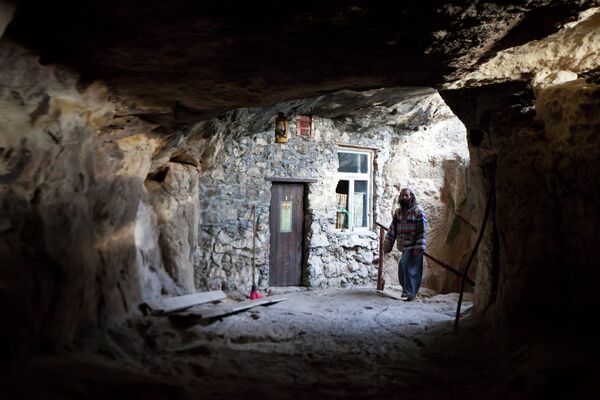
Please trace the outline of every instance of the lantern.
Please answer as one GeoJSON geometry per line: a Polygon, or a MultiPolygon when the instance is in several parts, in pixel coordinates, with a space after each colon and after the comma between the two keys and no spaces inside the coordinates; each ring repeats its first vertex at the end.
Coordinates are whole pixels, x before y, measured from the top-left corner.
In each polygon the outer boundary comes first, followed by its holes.
{"type": "Polygon", "coordinates": [[[288,121],[283,112],[279,112],[276,118],[275,123],[275,143],[288,143],[288,121]]]}

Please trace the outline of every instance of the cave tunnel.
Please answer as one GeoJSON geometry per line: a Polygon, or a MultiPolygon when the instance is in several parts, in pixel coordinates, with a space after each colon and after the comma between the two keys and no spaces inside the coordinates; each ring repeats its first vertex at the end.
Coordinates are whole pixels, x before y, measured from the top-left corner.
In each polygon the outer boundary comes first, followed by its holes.
{"type": "Polygon", "coordinates": [[[600,2],[595,0],[489,1],[435,1],[389,4],[361,1],[247,2],[211,1],[0,1],[0,256],[1,396],[8,399],[87,399],[136,397],[145,399],[262,398],[450,399],[469,396],[490,399],[595,398],[600,388],[599,350],[594,326],[599,304],[593,285],[599,281],[600,164],[600,2]],[[411,187],[427,215],[427,244],[421,289],[414,301],[399,301],[398,250],[382,256],[379,244],[404,187],[411,187]],[[167,301],[221,293],[204,304],[177,308],[178,313],[158,312],[167,301]],[[246,306],[257,291],[263,303],[246,306]]]}

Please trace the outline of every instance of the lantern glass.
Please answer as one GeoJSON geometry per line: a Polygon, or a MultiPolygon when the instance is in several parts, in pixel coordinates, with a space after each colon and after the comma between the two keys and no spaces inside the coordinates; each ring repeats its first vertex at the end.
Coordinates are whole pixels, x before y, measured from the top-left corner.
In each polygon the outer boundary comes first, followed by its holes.
{"type": "Polygon", "coordinates": [[[283,112],[279,112],[276,118],[275,123],[275,143],[288,143],[288,121],[283,112]]]}

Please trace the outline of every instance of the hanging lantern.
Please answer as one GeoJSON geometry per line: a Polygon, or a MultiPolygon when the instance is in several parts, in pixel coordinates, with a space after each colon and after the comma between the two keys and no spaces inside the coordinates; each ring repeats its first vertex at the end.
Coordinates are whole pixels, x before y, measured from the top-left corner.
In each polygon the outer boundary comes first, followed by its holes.
{"type": "Polygon", "coordinates": [[[275,123],[275,143],[288,143],[288,121],[283,112],[279,112],[276,118],[275,123]]]}

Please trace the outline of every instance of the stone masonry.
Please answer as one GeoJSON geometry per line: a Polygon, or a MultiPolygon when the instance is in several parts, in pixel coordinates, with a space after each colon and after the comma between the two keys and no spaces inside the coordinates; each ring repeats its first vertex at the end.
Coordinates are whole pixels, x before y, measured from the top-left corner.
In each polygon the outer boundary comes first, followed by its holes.
{"type": "MultiPolygon", "coordinates": [[[[214,156],[215,164],[199,179],[199,244],[194,260],[196,288],[248,290],[252,282],[252,231],[251,208],[256,205],[258,222],[256,248],[257,282],[263,290],[268,286],[270,237],[269,224],[271,181],[265,179],[273,177],[315,179],[315,183],[308,183],[307,200],[305,207],[305,230],[303,284],[312,287],[324,287],[373,284],[377,276],[378,250],[378,230],[360,231],[341,231],[335,229],[337,172],[338,164],[336,149],[347,145],[365,147],[373,152],[372,200],[373,220],[388,225],[395,198],[402,187],[408,184],[427,193],[421,199],[426,209],[435,209],[433,225],[446,224],[444,211],[448,208],[441,198],[447,168],[456,169],[457,165],[468,165],[468,155],[464,128],[435,94],[412,106],[431,116],[428,126],[415,127],[405,124],[349,124],[344,121],[316,117],[312,119],[313,136],[309,138],[295,135],[294,118],[290,118],[290,134],[288,144],[275,144],[272,131],[252,132],[236,132],[224,136],[222,145],[214,156]],[[402,160],[401,171],[390,165],[389,160],[402,160]]],[[[397,254],[392,260],[386,258],[387,282],[396,283],[397,254]]],[[[441,236],[447,231],[438,227],[441,236]]]]}

